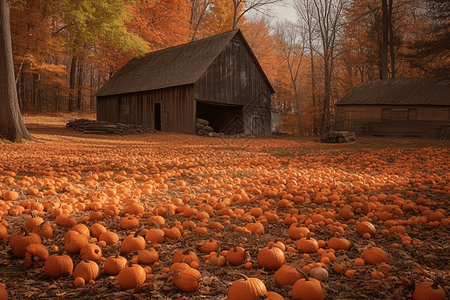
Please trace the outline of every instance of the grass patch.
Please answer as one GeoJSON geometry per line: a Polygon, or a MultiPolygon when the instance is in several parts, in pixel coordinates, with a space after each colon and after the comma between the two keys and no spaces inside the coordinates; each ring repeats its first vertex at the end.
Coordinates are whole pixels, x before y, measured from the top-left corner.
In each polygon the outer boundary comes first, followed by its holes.
{"type": "Polygon", "coordinates": [[[272,156],[280,158],[281,157],[294,157],[294,154],[291,152],[283,148],[276,148],[271,150],[267,152],[272,156]]]}

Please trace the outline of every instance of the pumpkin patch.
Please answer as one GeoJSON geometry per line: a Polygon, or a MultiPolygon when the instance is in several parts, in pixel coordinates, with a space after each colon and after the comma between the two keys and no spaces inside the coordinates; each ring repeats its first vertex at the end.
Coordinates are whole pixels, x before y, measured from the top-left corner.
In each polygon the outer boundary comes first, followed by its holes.
{"type": "Polygon", "coordinates": [[[0,282],[12,299],[25,289],[34,297],[57,297],[58,293],[70,291],[75,298],[96,291],[106,298],[118,293],[127,299],[135,294],[144,298],[153,293],[164,298],[184,297],[191,299],[355,299],[359,296],[371,299],[447,299],[450,283],[450,260],[448,234],[450,227],[450,156],[447,140],[431,146],[417,140],[386,141],[367,138],[345,145],[327,145],[306,139],[272,138],[214,139],[180,134],[162,133],[115,137],[67,132],[67,136],[35,131],[45,142],[25,142],[21,144],[0,144],[0,249],[8,278],[0,274],[0,282]],[[54,279],[59,289],[37,286],[54,279]],[[281,147],[286,155],[278,155],[281,147]]]}

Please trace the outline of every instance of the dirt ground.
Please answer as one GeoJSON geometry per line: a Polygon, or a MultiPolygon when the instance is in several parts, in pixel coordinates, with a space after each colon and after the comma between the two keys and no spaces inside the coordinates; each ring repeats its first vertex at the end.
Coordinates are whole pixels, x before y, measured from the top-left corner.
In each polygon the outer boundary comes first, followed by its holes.
{"type": "MultiPolygon", "coordinates": [[[[190,232],[178,239],[166,239],[165,243],[148,245],[158,250],[160,265],[151,267],[154,277],[135,289],[123,291],[119,288],[116,276],[107,276],[103,272],[95,282],[75,289],[72,276],[54,280],[44,274],[43,268],[25,268],[22,259],[15,258],[7,240],[0,242],[0,283],[4,282],[10,299],[108,299],[227,299],[228,289],[237,277],[230,273],[237,272],[261,279],[269,291],[276,291],[286,299],[291,299],[291,287],[277,287],[273,278],[276,271],[268,271],[258,267],[257,254],[269,241],[280,240],[289,242],[286,246],[296,247],[297,240],[289,241],[288,226],[283,221],[292,207],[308,218],[315,212],[322,210],[337,211],[345,205],[352,205],[357,196],[362,202],[369,197],[384,194],[388,196],[380,210],[401,200],[414,203],[421,198],[421,204],[392,218],[397,224],[405,227],[407,235],[417,242],[405,246],[398,235],[381,233],[392,228],[373,214],[369,215],[361,209],[354,209],[354,221],[346,221],[337,215],[332,220],[348,226],[342,235],[353,243],[351,250],[336,250],[336,263],[343,263],[344,270],[355,269],[357,274],[351,278],[333,271],[333,263],[325,265],[330,277],[321,283],[327,300],[354,299],[412,299],[415,286],[421,282],[442,278],[441,286],[450,297],[450,227],[443,224],[416,224],[407,221],[424,215],[425,210],[444,211],[444,220],[450,217],[450,168],[449,140],[400,139],[388,138],[358,138],[355,142],[343,144],[323,144],[316,138],[306,138],[285,134],[266,138],[222,139],[172,133],[160,133],[120,136],[88,135],[70,130],[64,126],[70,120],[81,118],[96,118],[91,114],[73,113],[69,114],[25,115],[23,119],[36,141],[18,144],[0,143],[0,191],[13,190],[18,192],[19,198],[12,205],[20,205],[25,200],[43,202],[71,197],[88,202],[93,193],[99,198],[103,197],[106,189],[127,186],[130,197],[141,192],[140,184],[159,177],[165,178],[162,185],[156,185],[151,195],[139,194],[139,200],[147,210],[139,222],[147,228],[149,211],[176,198],[185,199],[188,204],[202,207],[212,195],[220,202],[227,197],[228,186],[243,189],[250,199],[248,203],[232,202],[230,209],[248,210],[253,207],[260,207],[262,200],[274,199],[267,209],[276,211],[281,221],[264,223],[264,234],[248,234],[230,230],[237,226],[245,226],[248,222],[245,218],[231,217],[227,219],[215,211],[208,221],[231,222],[222,230],[208,230],[207,234],[201,235],[190,232]],[[175,250],[190,248],[199,256],[201,279],[197,291],[190,293],[181,292],[172,283],[173,274],[161,272],[162,268],[170,267],[175,250]],[[203,254],[195,248],[202,240],[218,239],[222,251],[241,245],[249,254],[254,267],[245,270],[242,265],[218,267],[206,263],[203,254]],[[362,251],[373,245],[381,248],[388,254],[391,271],[382,278],[372,278],[371,272],[378,269],[379,265],[354,266],[353,261],[360,256],[362,251]],[[36,183],[43,178],[60,179],[71,183],[74,189],[56,188],[56,195],[39,197],[26,194],[28,188],[33,187],[44,193],[50,187],[36,183]],[[368,240],[355,234],[356,221],[366,217],[376,226],[377,234],[368,240]],[[299,203],[291,202],[287,208],[277,206],[283,191],[312,200],[299,203]],[[344,203],[314,203],[314,199],[320,195],[329,195],[336,192],[344,203]],[[92,174],[99,174],[93,188],[87,186],[92,174]],[[364,193],[352,193],[356,186],[364,187],[364,193]],[[266,190],[276,191],[275,196],[263,195],[266,190]],[[13,171],[14,184],[4,180],[10,176],[13,171]],[[30,181],[30,185],[20,185],[24,178],[30,181]]],[[[320,254],[312,253],[309,260],[300,252],[285,252],[286,264],[299,268],[311,262],[320,262],[320,254]]],[[[8,234],[15,233],[30,215],[11,215],[7,213],[0,218],[8,223],[8,234]]],[[[64,246],[62,239],[69,228],[55,226],[53,238],[41,240],[45,246],[64,246]]],[[[335,235],[324,224],[315,224],[314,239],[326,241],[335,235]]],[[[118,220],[105,217],[102,222],[107,229],[116,232],[122,240],[130,231],[120,230],[118,220]]],[[[168,213],[165,219],[168,225],[189,220],[180,213],[168,213]]],[[[118,245],[101,247],[104,258],[117,254],[118,245]]],[[[91,209],[71,213],[79,220],[91,214],[91,209]]],[[[46,221],[55,222],[48,211],[40,216],[46,221]]],[[[79,255],[71,255],[75,266],[80,260],[79,255]]],[[[200,220],[192,218],[199,227],[200,220]]],[[[89,227],[94,221],[84,223],[89,227]]],[[[135,253],[124,257],[131,259],[135,253]]]]}

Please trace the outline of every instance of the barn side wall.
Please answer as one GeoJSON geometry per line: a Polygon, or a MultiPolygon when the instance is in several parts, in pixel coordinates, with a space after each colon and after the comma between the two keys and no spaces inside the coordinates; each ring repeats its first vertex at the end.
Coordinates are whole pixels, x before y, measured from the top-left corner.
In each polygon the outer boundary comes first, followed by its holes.
{"type": "Polygon", "coordinates": [[[366,105],[338,105],[336,111],[336,117],[335,130],[353,131],[358,136],[388,136],[438,138],[442,131],[444,126],[450,126],[450,107],[446,106],[412,106],[366,105]]]}
{"type": "MultiPolygon", "coordinates": [[[[197,101],[205,103],[233,105],[242,107],[242,119],[235,121],[244,124],[245,133],[258,136],[263,135],[270,135],[271,131],[271,89],[254,60],[245,43],[237,34],[201,77],[194,86],[194,96],[197,101]]],[[[234,127],[233,123],[225,127],[234,127]]]]}
{"type": "Polygon", "coordinates": [[[184,86],[174,87],[151,91],[110,96],[97,97],[97,120],[114,123],[135,124],[144,124],[151,125],[156,129],[169,132],[195,133],[195,103],[193,97],[193,85],[186,85],[184,86]]]}

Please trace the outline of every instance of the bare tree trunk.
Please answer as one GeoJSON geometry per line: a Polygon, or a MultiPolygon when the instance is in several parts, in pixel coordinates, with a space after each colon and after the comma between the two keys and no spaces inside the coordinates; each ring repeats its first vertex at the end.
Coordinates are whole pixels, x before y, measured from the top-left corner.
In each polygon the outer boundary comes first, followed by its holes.
{"type": "Polygon", "coordinates": [[[29,133],[23,121],[18,102],[17,87],[15,81],[14,67],[13,60],[11,38],[9,8],[6,0],[0,0],[0,138],[15,142],[19,142],[23,139],[33,139],[29,133]]]}
{"type": "Polygon", "coordinates": [[[389,0],[382,0],[382,39],[381,60],[381,70],[380,79],[385,81],[388,77],[388,34],[389,30],[388,25],[388,6],[387,1],[389,0]]]}
{"type": "Polygon", "coordinates": [[[77,95],[77,109],[79,110],[83,110],[83,99],[82,95],[83,83],[83,62],[80,61],[78,68],[78,76],[77,95]]]}
{"type": "Polygon", "coordinates": [[[70,93],[69,97],[68,110],[72,113],[75,109],[76,99],[76,90],[75,92],[76,84],[76,68],[78,59],[77,58],[75,54],[73,54],[72,59],[70,71],[70,76],[69,80],[70,88],[70,93]]]}
{"type": "Polygon", "coordinates": [[[388,16],[389,36],[389,42],[390,62],[391,78],[395,78],[396,73],[395,52],[395,41],[393,23],[392,17],[393,9],[393,0],[389,0],[388,9],[388,16]]]}

